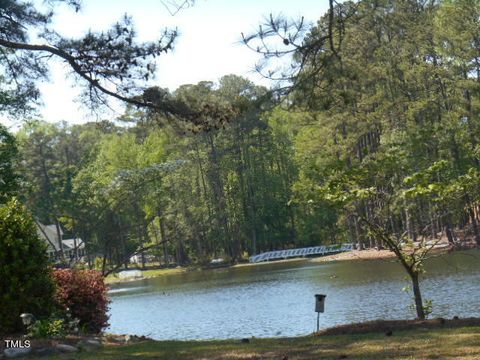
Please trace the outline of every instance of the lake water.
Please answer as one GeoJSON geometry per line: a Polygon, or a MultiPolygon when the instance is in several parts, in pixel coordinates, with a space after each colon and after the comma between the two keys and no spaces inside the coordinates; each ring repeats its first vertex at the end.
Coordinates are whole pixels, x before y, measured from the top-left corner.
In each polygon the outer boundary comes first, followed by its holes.
{"type": "MultiPolygon", "coordinates": [[[[150,336],[155,339],[218,339],[256,337],[295,336],[308,334],[316,330],[316,314],[314,310],[314,294],[321,293],[327,295],[324,313],[320,315],[320,328],[330,327],[335,325],[377,319],[397,319],[414,318],[415,314],[410,305],[412,295],[402,290],[409,283],[402,268],[395,262],[383,260],[345,261],[330,263],[297,262],[293,263],[273,263],[247,267],[218,269],[200,272],[192,272],[137,281],[114,286],[111,293],[110,327],[108,331],[114,333],[125,333],[150,336]]],[[[480,250],[451,253],[428,261],[426,274],[421,284],[424,299],[431,299],[433,303],[432,317],[475,316],[480,317],[480,250]]]]}

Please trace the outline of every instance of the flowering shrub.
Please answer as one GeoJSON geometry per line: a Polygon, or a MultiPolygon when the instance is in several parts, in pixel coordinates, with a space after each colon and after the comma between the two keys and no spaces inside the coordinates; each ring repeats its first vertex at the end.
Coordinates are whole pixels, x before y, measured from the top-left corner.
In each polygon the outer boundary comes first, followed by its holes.
{"type": "Polygon", "coordinates": [[[107,296],[107,287],[100,272],[93,270],[82,270],[60,269],[53,272],[53,277],[57,285],[57,289],[55,299],[59,308],[66,313],[70,313],[72,317],[78,319],[80,328],[92,333],[97,333],[108,326],[108,308],[109,300],[107,296]]]}

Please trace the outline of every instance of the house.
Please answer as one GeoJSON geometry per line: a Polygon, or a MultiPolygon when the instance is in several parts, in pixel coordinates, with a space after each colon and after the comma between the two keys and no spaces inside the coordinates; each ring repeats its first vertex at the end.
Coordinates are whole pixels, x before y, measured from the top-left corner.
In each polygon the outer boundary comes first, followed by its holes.
{"type": "MultiPolygon", "coordinates": [[[[57,230],[57,226],[55,224],[49,225],[44,225],[38,222],[37,223],[37,232],[41,239],[43,239],[47,244],[47,252],[49,259],[54,260],[52,261],[58,260],[58,255],[60,251],[60,244],[57,230]]],[[[64,256],[67,260],[71,259],[75,259],[77,260],[85,256],[85,245],[83,241],[79,238],[69,239],[63,239],[63,231],[60,226],[59,231],[63,249],[64,256]]]]}

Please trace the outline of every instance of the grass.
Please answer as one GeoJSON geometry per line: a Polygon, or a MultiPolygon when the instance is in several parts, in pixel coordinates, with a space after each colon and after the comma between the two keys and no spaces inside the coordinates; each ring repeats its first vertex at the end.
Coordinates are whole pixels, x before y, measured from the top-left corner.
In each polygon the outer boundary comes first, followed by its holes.
{"type": "Polygon", "coordinates": [[[143,276],[146,278],[156,277],[168,275],[172,275],[186,272],[188,268],[182,268],[177,268],[157,269],[142,271],[143,276]]]}
{"type": "Polygon", "coordinates": [[[427,359],[480,359],[480,326],[454,328],[422,329],[394,332],[392,336],[387,336],[383,333],[373,333],[350,335],[343,335],[313,336],[293,338],[263,339],[250,339],[250,343],[243,343],[239,340],[213,341],[147,341],[131,345],[113,346],[107,346],[97,352],[59,355],[51,359],[62,360],[95,360],[99,359],[114,360],[137,359],[135,360],[152,359],[187,360],[200,359],[217,360],[221,359],[244,360],[276,359],[280,360],[309,359],[412,359],[416,360],[427,359]]]}
{"type": "MultiPolygon", "coordinates": [[[[187,271],[187,268],[166,268],[162,269],[143,270],[142,272],[143,278],[150,278],[163,276],[168,275],[173,275],[183,273],[187,271]]],[[[114,273],[109,275],[105,278],[105,282],[108,284],[124,282],[130,281],[133,279],[120,279],[117,274],[114,273]]]]}

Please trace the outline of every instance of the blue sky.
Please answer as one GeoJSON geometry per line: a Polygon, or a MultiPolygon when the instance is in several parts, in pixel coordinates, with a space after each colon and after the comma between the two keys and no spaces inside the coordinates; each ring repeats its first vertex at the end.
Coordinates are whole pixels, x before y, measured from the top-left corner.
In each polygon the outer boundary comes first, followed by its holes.
{"type": "MultiPolygon", "coordinates": [[[[309,21],[315,21],[327,10],[328,0],[197,0],[193,7],[178,12],[175,16],[171,16],[160,0],[84,0],[82,10],[78,13],[64,7],[59,8],[54,24],[57,31],[66,36],[80,36],[90,29],[99,30],[107,28],[126,13],[132,16],[140,41],[156,40],[164,27],[177,27],[180,33],[174,51],[161,57],[159,61],[157,74],[152,83],[173,90],[182,84],[209,80],[214,81],[223,75],[234,74],[249,77],[252,81],[269,85],[252,70],[259,56],[240,43],[241,32],[248,33],[254,31],[263,18],[271,13],[294,17],[304,16],[309,21]]],[[[40,109],[41,117],[48,121],[54,122],[63,120],[74,123],[97,120],[90,112],[75,101],[79,92],[74,83],[67,79],[64,65],[60,63],[53,63],[51,81],[40,85],[44,106],[40,109]]],[[[122,106],[113,104],[118,113],[103,113],[103,117],[114,117],[122,112],[122,106]]]]}

